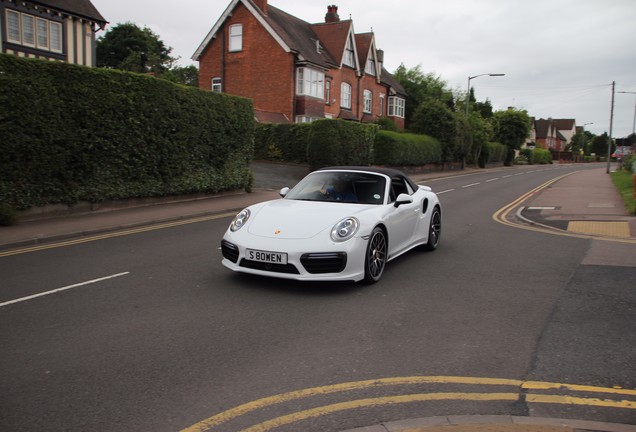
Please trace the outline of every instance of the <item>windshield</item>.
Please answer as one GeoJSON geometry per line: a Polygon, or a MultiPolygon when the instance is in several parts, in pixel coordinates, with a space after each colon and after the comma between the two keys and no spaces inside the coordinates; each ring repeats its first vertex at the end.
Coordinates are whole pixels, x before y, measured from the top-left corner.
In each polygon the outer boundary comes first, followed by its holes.
{"type": "Polygon", "coordinates": [[[369,173],[353,172],[318,171],[307,176],[284,196],[287,199],[313,201],[327,201],[378,205],[384,203],[386,181],[383,176],[369,173]]]}

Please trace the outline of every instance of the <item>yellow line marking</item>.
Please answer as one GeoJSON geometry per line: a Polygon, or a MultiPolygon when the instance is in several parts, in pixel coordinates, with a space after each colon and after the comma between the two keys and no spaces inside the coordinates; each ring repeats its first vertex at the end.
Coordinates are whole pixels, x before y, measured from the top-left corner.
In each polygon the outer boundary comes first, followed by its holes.
{"type": "Polygon", "coordinates": [[[550,234],[578,238],[589,239],[632,244],[636,244],[636,240],[630,238],[608,237],[601,237],[587,234],[570,232],[536,226],[528,226],[507,220],[507,217],[511,211],[534,194],[544,189],[553,183],[579,171],[575,171],[555,178],[539,186],[498,210],[492,215],[492,219],[500,223],[511,227],[525,230],[550,234]]]}
{"type": "Polygon", "coordinates": [[[272,429],[316,417],[332,414],[341,411],[377,406],[408,403],[428,401],[453,400],[488,401],[517,401],[518,395],[514,393],[431,393],[429,394],[417,394],[372,398],[339,403],[298,412],[288,415],[279,417],[253,426],[243,430],[240,432],[266,432],[272,429]]]}
{"type": "Polygon", "coordinates": [[[104,234],[94,235],[71,240],[33,246],[2,252],[0,252],[0,257],[3,257],[33,252],[68,246],[90,242],[134,234],[151,231],[169,228],[177,226],[190,224],[227,217],[235,215],[235,212],[229,212],[225,213],[217,214],[206,216],[186,219],[137,228],[129,229],[125,229],[104,234]]]}
{"type": "Polygon", "coordinates": [[[423,384],[428,383],[511,386],[519,389],[538,390],[560,389],[581,392],[603,393],[636,396],[636,390],[619,388],[610,388],[538,381],[526,381],[510,379],[446,376],[416,376],[412,377],[394,377],[343,383],[325,386],[316,387],[289,392],[267,397],[243,404],[208,418],[182,430],[182,432],[200,432],[208,430],[242,415],[270,406],[294,400],[322,395],[326,395],[341,392],[386,386],[423,384]]]}
{"type": "Polygon", "coordinates": [[[623,400],[619,401],[605,399],[591,398],[586,398],[554,395],[528,394],[526,397],[526,402],[533,403],[540,403],[557,404],[572,405],[595,406],[602,407],[636,409],[636,402],[623,400]]]}

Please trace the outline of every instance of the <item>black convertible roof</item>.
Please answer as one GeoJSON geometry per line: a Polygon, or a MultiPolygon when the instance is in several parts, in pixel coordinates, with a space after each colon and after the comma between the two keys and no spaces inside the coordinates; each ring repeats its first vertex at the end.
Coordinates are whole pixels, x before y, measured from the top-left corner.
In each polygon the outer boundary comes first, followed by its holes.
{"type": "Polygon", "coordinates": [[[331,167],[327,167],[321,168],[315,171],[335,171],[339,170],[344,171],[360,171],[376,173],[385,175],[391,178],[396,177],[402,177],[408,181],[411,186],[414,190],[418,190],[418,186],[404,173],[398,169],[381,167],[347,166],[335,166],[331,167]]]}

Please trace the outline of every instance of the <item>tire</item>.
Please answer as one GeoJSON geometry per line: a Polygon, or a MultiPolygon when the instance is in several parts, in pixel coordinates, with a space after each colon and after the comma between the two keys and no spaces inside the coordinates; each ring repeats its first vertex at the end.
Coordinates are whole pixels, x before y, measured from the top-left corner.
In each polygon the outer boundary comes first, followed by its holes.
{"type": "Polygon", "coordinates": [[[365,268],[365,282],[370,284],[378,281],[381,277],[387,261],[387,257],[388,245],[386,236],[384,232],[380,227],[375,227],[370,236],[366,251],[364,264],[365,268]]]}
{"type": "Polygon", "coordinates": [[[439,208],[435,207],[431,216],[429,228],[428,242],[424,246],[424,250],[431,251],[436,250],[440,242],[442,225],[441,212],[439,208]]]}

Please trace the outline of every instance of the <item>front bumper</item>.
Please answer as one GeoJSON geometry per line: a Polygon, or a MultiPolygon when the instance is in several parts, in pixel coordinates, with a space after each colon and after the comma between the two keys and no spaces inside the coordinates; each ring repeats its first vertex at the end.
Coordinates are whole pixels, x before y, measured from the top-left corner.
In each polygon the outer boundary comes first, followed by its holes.
{"type": "Polygon", "coordinates": [[[364,256],[366,249],[366,241],[360,238],[354,238],[346,242],[340,243],[331,242],[320,247],[307,240],[277,240],[258,238],[250,238],[249,245],[242,244],[239,239],[226,233],[221,243],[221,249],[223,257],[222,264],[226,267],[234,271],[279,278],[312,281],[358,281],[364,278],[364,256]],[[287,254],[287,264],[276,264],[264,263],[247,259],[245,255],[246,248],[276,252],[283,252],[287,254]]]}

